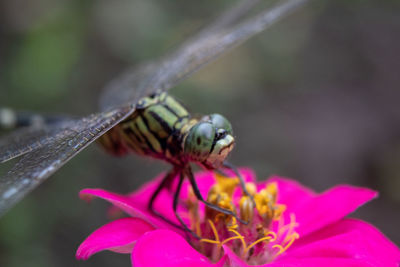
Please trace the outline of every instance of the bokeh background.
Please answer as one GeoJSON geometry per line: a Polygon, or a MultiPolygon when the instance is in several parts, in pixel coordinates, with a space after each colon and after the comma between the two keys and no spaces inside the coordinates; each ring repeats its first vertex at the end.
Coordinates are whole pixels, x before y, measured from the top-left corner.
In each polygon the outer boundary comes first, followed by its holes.
{"type": "MultiPolygon", "coordinates": [[[[400,244],[400,111],[399,103],[400,97],[400,1],[359,0],[315,1],[230,53],[185,81],[170,91],[196,113],[222,112],[232,121],[238,143],[230,159],[236,165],[254,168],[260,180],[275,174],[294,178],[320,192],[336,184],[345,183],[373,188],[380,192],[380,197],[357,211],[354,216],[367,220],[377,226],[395,243],[400,244]]],[[[234,2],[226,0],[203,1],[181,0],[170,1],[150,0],[1,0],[0,5],[0,105],[18,109],[49,113],[60,113],[81,116],[96,112],[99,93],[106,83],[127,67],[163,55],[216,17],[234,2]]],[[[116,159],[106,154],[95,144],[76,157],[0,220],[0,266],[129,266],[129,256],[105,252],[96,255],[86,262],[76,262],[74,255],[77,247],[93,230],[107,222],[106,210],[108,205],[99,200],[89,205],[78,198],[78,190],[89,187],[99,187],[123,193],[133,190],[170,166],[163,163],[134,156],[116,159]]],[[[10,167],[12,162],[1,166],[0,174],[10,167]]]]}

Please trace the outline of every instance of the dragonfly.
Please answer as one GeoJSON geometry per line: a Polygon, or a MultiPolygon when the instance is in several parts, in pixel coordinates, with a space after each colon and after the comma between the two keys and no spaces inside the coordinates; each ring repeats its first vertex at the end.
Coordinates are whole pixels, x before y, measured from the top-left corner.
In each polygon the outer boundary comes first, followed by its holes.
{"type": "MultiPolygon", "coordinates": [[[[159,59],[126,71],[107,85],[100,98],[100,112],[82,118],[25,116],[17,116],[9,110],[0,111],[0,126],[11,125],[29,125],[17,129],[0,139],[0,164],[15,158],[20,158],[4,176],[0,178],[0,217],[4,213],[86,147],[96,140],[111,153],[122,155],[133,151],[143,155],[151,156],[168,161],[173,165],[152,196],[149,202],[150,211],[158,193],[169,184],[172,178],[179,174],[179,187],[186,176],[190,182],[197,198],[211,208],[229,215],[236,216],[232,211],[226,210],[205,201],[197,189],[189,163],[194,162],[208,169],[229,168],[237,173],[236,169],[225,161],[226,157],[233,148],[234,140],[230,123],[220,114],[207,115],[200,118],[192,118],[181,104],[168,94],[168,90],[214,60],[219,56],[239,45],[305,4],[308,0],[286,0],[255,15],[245,18],[258,2],[257,0],[243,0],[226,11],[212,24],[185,42],[174,51],[159,59]]],[[[173,204],[175,210],[179,192],[178,187],[173,204]]],[[[190,232],[176,213],[184,228],[190,232]]],[[[246,192],[242,182],[242,190],[246,192]]]]}

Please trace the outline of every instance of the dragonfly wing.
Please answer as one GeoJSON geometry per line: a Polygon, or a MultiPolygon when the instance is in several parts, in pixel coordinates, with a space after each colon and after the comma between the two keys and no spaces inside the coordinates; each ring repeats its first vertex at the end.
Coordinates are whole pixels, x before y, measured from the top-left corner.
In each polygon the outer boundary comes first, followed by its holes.
{"type": "Polygon", "coordinates": [[[139,67],[127,72],[119,78],[113,81],[106,89],[100,100],[101,108],[105,110],[128,103],[132,103],[138,93],[145,92],[149,93],[158,90],[167,90],[173,87],[183,79],[192,74],[221,55],[255,35],[261,32],[274,23],[300,6],[309,0],[288,0],[247,19],[243,22],[230,27],[230,24],[234,22],[238,16],[242,16],[244,12],[227,12],[226,19],[217,20],[217,23],[202,31],[197,35],[186,42],[174,52],[159,60],[139,67]]]}
{"type": "Polygon", "coordinates": [[[32,151],[25,154],[11,169],[6,175],[0,178],[0,216],[32,190],[61,167],[70,159],[91,143],[134,111],[132,105],[127,107],[119,108],[112,111],[96,114],[83,118],[72,123],[70,128],[65,128],[61,131],[55,132],[47,137],[47,141],[39,147],[32,151]]]}
{"type": "Polygon", "coordinates": [[[51,137],[64,130],[72,127],[71,120],[66,120],[57,124],[47,125],[42,125],[39,127],[26,127],[15,130],[8,134],[0,138],[0,163],[2,163],[25,154],[33,151],[47,143],[51,137]]]}
{"type": "MultiPolygon", "coordinates": [[[[157,89],[150,86],[151,80],[154,80],[154,75],[158,72],[162,71],[162,61],[167,61],[168,59],[162,59],[157,61],[145,63],[127,70],[118,77],[110,82],[106,87],[100,99],[100,106],[103,111],[119,105],[128,103],[132,103],[132,99],[137,99],[138,95],[147,95],[155,91],[157,89]]],[[[226,11],[218,17],[214,23],[200,32],[193,38],[186,41],[182,46],[190,46],[190,43],[194,42],[204,36],[204,37],[225,27],[233,23],[238,19],[249,11],[253,6],[259,2],[259,0],[243,0],[233,7],[226,11]]]]}
{"type": "Polygon", "coordinates": [[[5,136],[0,139],[0,163],[5,162],[19,156],[23,155],[36,149],[46,142],[49,130],[46,128],[35,129],[29,128],[24,128],[11,132],[9,135],[5,136]]]}

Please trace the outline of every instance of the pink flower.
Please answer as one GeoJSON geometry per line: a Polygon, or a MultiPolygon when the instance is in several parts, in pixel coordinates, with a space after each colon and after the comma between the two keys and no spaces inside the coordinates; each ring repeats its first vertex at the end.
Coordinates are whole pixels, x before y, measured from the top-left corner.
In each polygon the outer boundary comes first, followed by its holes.
{"type": "MultiPolygon", "coordinates": [[[[147,184],[138,191],[126,196],[112,193],[99,189],[85,189],[79,194],[83,198],[101,197],[113,204],[113,211],[122,210],[131,217],[118,219],[101,227],[91,234],[79,247],[76,255],[78,259],[85,259],[102,250],[109,250],[121,253],[131,253],[132,265],[136,267],[159,266],[247,266],[252,265],[277,267],[302,266],[400,266],[400,250],[375,228],[368,223],[355,219],[343,218],[368,201],[376,197],[377,193],[369,189],[340,185],[318,194],[289,179],[273,177],[264,182],[255,182],[253,172],[242,168],[241,173],[245,177],[247,190],[253,195],[254,203],[249,197],[241,195],[241,191],[237,186],[237,179],[218,176],[211,172],[203,172],[196,175],[196,179],[202,194],[209,201],[220,206],[237,212],[242,219],[249,221],[247,225],[237,223],[235,219],[204,207],[194,197],[189,183],[183,183],[179,213],[184,220],[202,239],[189,238],[186,233],[148,212],[147,203],[162,176],[147,184]]],[[[173,192],[163,190],[155,203],[155,208],[169,220],[178,224],[172,208],[173,192]]]]}

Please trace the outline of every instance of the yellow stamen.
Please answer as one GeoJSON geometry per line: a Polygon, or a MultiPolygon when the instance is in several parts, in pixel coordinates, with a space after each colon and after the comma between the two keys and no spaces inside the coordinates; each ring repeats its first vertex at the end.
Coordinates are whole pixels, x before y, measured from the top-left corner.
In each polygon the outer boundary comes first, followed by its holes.
{"type": "Polygon", "coordinates": [[[282,235],[283,233],[287,231],[287,235],[285,236],[291,235],[294,230],[294,228],[298,226],[298,222],[297,224],[295,216],[292,212],[290,215],[290,223],[286,225],[279,227],[278,236],[282,235]]]}
{"type": "Polygon", "coordinates": [[[271,235],[272,236],[272,240],[271,238],[270,242],[274,242],[277,238],[277,234],[276,233],[272,231],[268,231],[265,235],[266,236],[271,235]]]}
{"type": "Polygon", "coordinates": [[[213,222],[210,220],[208,220],[208,221],[213,232],[214,233],[215,241],[220,242],[219,236],[215,226],[213,222]]]}
{"type": "Polygon", "coordinates": [[[244,251],[244,252],[246,255],[248,251],[254,246],[261,242],[266,241],[272,241],[274,237],[268,236],[261,238],[257,240],[248,246],[244,251]]]}
{"type": "Polygon", "coordinates": [[[237,224],[237,219],[235,217],[231,217],[231,223],[228,225],[227,226],[228,229],[236,229],[240,226],[237,224]]]}
{"type": "Polygon", "coordinates": [[[223,245],[232,240],[238,239],[242,239],[241,238],[240,236],[234,236],[229,238],[228,238],[224,240],[221,244],[222,245],[223,245]]]}
{"type": "Polygon", "coordinates": [[[292,235],[296,233],[297,234],[294,229],[295,228],[299,225],[298,224],[295,220],[295,216],[292,212],[290,215],[290,219],[291,221],[289,225],[290,226],[288,230],[285,238],[282,243],[284,243],[288,242],[288,241],[292,235]]]}
{"type": "Polygon", "coordinates": [[[215,244],[220,244],[220,242],[218,241],[213,240],[209,239],[200,239],[200,242],[203,242],[215,244]]]}
{"type": "Polygon", "coordinates": [[[272,248],[277,248],[280,250],[274,255],[277,256],[284,252],[284,250],[282,246],[278,244],[274,245],[273,244],[272,248]]]}
{"type": "Polygon", "coordinates": [[[277,256],[281,254],[287,250],[293,243],[295,240],[299,238],[299,234],[295,232],[296,233],[293,233],[290,237],[290,241],[283,247],[282,245],[278,245],[278,244],[272,246],[272,248],[277,248],[280,250],[274,255],[277,256]]]}
{"type": "Polygon", "coordinates": [[[218,233],[214,224],[211,220],[208,220],[208,221],[213,232],[215,237],[215,240],[207,239],[201,239],[200,242],[210,243],[213,244],[217,244],[218,246],[218,250],[220,249],[222,245],[221,244],[220,239],[218,233]]]}
{"type": "MultiPolygon", "coordinates": [[[[294,214],[290,214],[290,221],[287,225],[282,215],[286,209],[285,205],[276,203],[278,196],[278,187],[276,183],[268,183],[265,188],[257,192],[257,187],[252,183],[246,183],[246,187],[254,201],[247,195],[242,195],[239,202],[240,217],[251,223],[245,226],[239,225],[236,218],[216,211],[215,210],[206,208],[206,217],[214,236],[214,240],[207,238],[201,238],[199,242],[217,245],[211,249],[202,245],[203,250],[207,249],[207,253],[211,253],[209,257],[215,260],[219,258],[222,250],[222,246],[226,244],[233,247],[234,251],[238,253],[241,258],[250,260],[250,250],[253,250],[256,246],[261,248],[265,246],[268,251],[268,261],[285,252],[300,235],[294,230],[298,225],[294,214]],[[272,222],[278,220],[278,230],[275,232],[270,230],[272,222]],[[217,228],[225,230],[220,238],[217,228]],[[226,231],[232,233],[225,239],[226,235],[226,231]],[[246,244],[257,238],[257,240],[248,245],[246,244]],[[241,240],[239,241],[230,242],[234,240],[241,240]],[[276,249],[272,254],[272,249],[276,249]]],[[[232,196],[235,189],[239,182],[237,178],[233,179],[216,174],[216,182],[209,191],[207,201],[222,208],[235,212],[238,207],[233,202],[232,196]]],[[[193,213],[196,217],[195,229],[201,233],[200,226],[198,217],[198,213],[193,213]]],[[[211,235],[209,229],[206,231],[211,235]]],[[[255,253],[265,253],[260,251],[255,253]]],[[[198,208],[196,205],[194,209],[198,208]]]]}
{"type": "Polygon", "coordinates": [[[245,240],[244,241],[244,236],[243,236],[237,231],[233,229],[228,229],[228,231],[233,232],[235,234],[236,234],[237,237],[240,238],[241,241],[244,249],[246,249],[247,246],[245,240]]]}

